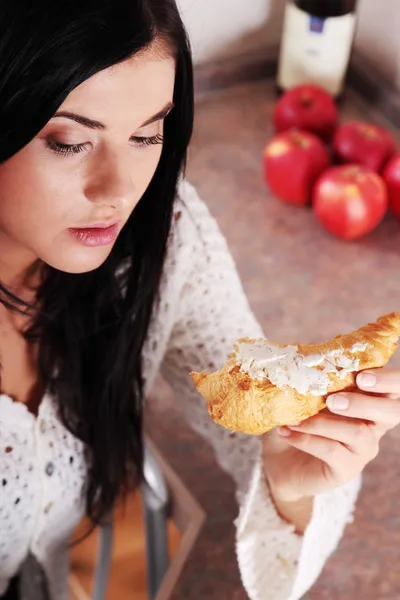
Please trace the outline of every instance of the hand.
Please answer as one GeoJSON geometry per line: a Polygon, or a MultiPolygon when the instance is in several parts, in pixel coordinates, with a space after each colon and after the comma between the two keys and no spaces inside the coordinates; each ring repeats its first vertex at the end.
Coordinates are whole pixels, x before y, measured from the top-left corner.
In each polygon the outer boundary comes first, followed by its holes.
{"type": "Polygon", "coordinates": [[[275,497],[284,502],[297,502],[320,493],[326,492],[345,484],[359,474],[369,462],[378,455],[380,439],[389,431],[400,423],[400,371],[380,369],[361,372],[357,378],[358,388],[365,393],[343,393],[331,395],[327,400],[328,410],[304,421],[298,426],[280,428],[263,435],[263,453],[265,473],[275,497]]]}

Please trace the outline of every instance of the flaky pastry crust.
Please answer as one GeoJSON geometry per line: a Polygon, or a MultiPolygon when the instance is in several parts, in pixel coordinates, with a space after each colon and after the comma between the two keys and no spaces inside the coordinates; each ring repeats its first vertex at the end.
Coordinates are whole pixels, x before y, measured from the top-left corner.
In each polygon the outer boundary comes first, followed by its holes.
{"type": "MultiPolygon", "coordinates": [[[[342,373],[329,373],[329,385],[326,395],[301,394],[290,386],[277,387],[267,379],[254,379],[246,372],[242,371],[236,360],[237,344],[234,351],[221,370],[212,373],[194,372],[190,374],[198,391],[207,402],[210,416],[218,424],[230,430],[256,435],[264,433],[278,426],[294,424],[314,415],[326,407],[326,397],[333,392],[353,390],[356,386],[356,376],[359,371],[384,366],[396,351],[400,334],[400,313],[392,313],[381,317],[378,320],[348,334],[338,336],[327,342],[307,344],[295,344],[298,348],[298,353],[305,357],[312,355],[324,355],[334,350],[342,350],[345,355],[358,360],[358,368],[356,372],[342,373]],[[354,352],[354,345],[366,345],[366,348],[354,352]]],[[[257,340],[244,339],[237,342],[253,343],[257,340]]],[[[280,348],[285,348],[289,344],[273,344],[280,348]]]]}

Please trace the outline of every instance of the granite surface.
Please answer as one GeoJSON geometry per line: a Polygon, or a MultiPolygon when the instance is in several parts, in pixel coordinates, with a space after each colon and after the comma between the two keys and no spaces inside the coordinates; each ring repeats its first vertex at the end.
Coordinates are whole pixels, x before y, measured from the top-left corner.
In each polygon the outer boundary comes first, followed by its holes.
{"type": "MultiPolygon", "coordinates": [[[[251,304],[268,337],[280,341],[316,341],[349,331],[387,312],[400,309],[400,222],[389,216],[374,233],[356,242],[344,242],[332,237],[321,228],[310,209],[290,207],[271,196],[263,180],[261,156],[266,142],[272,134],[271,115],[275,100],[273,85],[268,81],[235,88],[207,96],[197,106],[196,127],[190,153],[188,176],[217,218],[230,246],[251,304]]],[[[326,566],[320,579],[307,596],[307,600],[362,599],[394,600],[400,598],[400,429],[390,433],[383,442],[380,456],[366,469],[364,484],[353,524],[349,525],[338,550],[326,566]]],[[[236,513],[232,484],[219,470],[207,445],[186,428],[177,409],[165,399],[155,404],[149,422],[154,439],[208,512],[209,519],[173,598],[197,599],[241,600],[246,597],[240,585],[233,548],[232,520],[236,513]]],[[[353,93],[349,91],[341,107],[343,121],[355,118],[385,122],[353,93]]],[[[391,362],[392,366],[400,367],[400,351],[391,362]]]]}

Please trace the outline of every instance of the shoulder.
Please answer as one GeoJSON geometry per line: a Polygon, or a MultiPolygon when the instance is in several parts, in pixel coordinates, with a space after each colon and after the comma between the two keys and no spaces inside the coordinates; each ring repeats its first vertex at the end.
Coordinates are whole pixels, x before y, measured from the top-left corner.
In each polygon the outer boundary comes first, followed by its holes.
{"type": "Polygon", "coordinates": [[[206,203],[200,196],[195,187],[185,179],[182,179],[179,184],[175,204],[173,221],[171,231],[170,245],[173,252],[183,251],[187,256],[187,252],[195,249],[200,250],[202,255],[209,245],[215,246],[219,242],[225,243],[225,239],[221,232],[217,222],[206,203]]]}
{"type": "Polygon", "coordinates": [[[190,221],[193,227],[197,229],[199,233],[202,232],[216,233],[221,234],[216,218],[212,214],[205,200],[202,199],[196,188],[185,179],[182,179],[178,187],[176,202],[176,208],[184,218],[184,221],[190,221]]]}
{"type": "Polygon", "coordinates": [[[178,262],[182,265],[189,263],[194,251],[198,245],[201,238],[201,224],[204,219],[203,212],[208,210],[195,189],[187,180],[181,180],[177,189],[177,193],[175,201],[167,254],[166,261],[166,267],[178,262]]]}
{"type": "Polygon", "coordinates": [[[183,287],[193,280],[193,276],[198,276],[209,263],[211,251],[210,246],[210,238],[214,238],[217,225],[206,204],[200,197],[196,189],[185,179],[181,179],[177,189],[170,235],[164,267],[160,290],[162,296],[170,296],[174,297],[179,294],[183,287]]]}

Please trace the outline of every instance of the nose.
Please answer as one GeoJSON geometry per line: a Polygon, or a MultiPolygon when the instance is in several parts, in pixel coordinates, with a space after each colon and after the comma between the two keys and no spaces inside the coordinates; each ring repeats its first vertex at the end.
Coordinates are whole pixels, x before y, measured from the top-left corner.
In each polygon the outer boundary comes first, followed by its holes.
{"type": "Polygon", "coordinates": [[[113,153],[112,157],[109,153],[94,165],[93,165],[85,187],[85,196],[90,202],[122,212],[133,204],[135,197],[135,187],[133,179],[133,175],[132,162],[127,160],[122,154],[113,153]]]}

